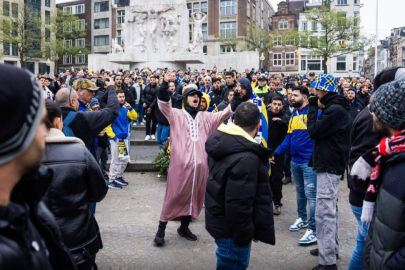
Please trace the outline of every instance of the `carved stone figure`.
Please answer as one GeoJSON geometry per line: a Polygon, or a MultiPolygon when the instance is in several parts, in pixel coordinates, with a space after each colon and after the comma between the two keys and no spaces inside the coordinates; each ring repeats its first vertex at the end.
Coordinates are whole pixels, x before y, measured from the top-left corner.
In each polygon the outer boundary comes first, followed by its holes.
{"type": "Polygon", "coordinates": [[[194,22],[193,42],[194,47],[194,51],[198,52],[202,51],[203,40],[202,25],[203,21],[205,20],[207,16],[206,14],[201,12],[197,13],[193,12],[191,15],[192,18],[194,22]]]}
{"type": "Polygon", "coordinates": [[[137,34],[135,37],[135,43],[134,45],[139,48],[141,52],[145,51],[146,47],[145,45],[146,31],[146,26],[147,14],[135,14],[133,18],[128,20],[129,23],[134,22],[136,26],[135,27],[137,30],[137,34]]]}
{"type": "Polygon", "coordinates": [[[174,16],[174,15],[169,14],[167,15],[162,15],[161,18],[161,34],[164,38],[166,44],[166,48],[168,52],[173,52],[177,50],[178,44],[176,37],[176,32],[177,34],[181,21],[181,15],[174,16]]]}
{"type": "Polygon", "coordinates": [[[116,38],[114,39],[112,39],[112,53],[123,53],[123,49],[118,43],[116,38]]]}

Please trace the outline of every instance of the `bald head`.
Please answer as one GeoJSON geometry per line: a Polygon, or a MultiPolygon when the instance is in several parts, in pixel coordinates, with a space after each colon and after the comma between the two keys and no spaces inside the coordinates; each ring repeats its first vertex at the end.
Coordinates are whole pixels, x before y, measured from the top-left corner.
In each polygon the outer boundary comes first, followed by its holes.
{"type": "Polygon", "coordinates": [[[75,109],[77,112],[78,108],[78,96],[75,90],[67,88],[61,88],[57,93],[55,97],[55,100],[59,107],[71,107],[75,109]]]}

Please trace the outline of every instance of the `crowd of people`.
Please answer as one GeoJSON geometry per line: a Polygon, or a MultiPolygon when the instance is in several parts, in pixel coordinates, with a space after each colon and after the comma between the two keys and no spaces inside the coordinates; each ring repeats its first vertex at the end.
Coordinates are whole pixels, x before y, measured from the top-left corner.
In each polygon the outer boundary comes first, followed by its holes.
{"type": "Polygon", "coordinates": [[[130,160],[130,133],[134,125],[146,126],[145,140],[156,140],[160,151],[166,151],[165,144],[170,142],[170,164],[167,177],[167,185],[154,244],[164,246],[166,226],[169,221],[180,221],[179,235],[191,241],[199,239],[190,229],[190,220],[198,218],[205,204],[205,227],[216,243],[217,269],[244,269],[248,268],[252,241],[275,245],[277,236],[273,216],[282,214],[283,185],[295,182],[297,213],[291,215],[290,232],[306,229],[305,233],[297,242],[301,245],[319,244],[309,253],[320,258],[315,270],[337,269],[339,253],[337,201],[340,181],[346,179],[350,198],[339,198],[349,203],[357,222],[357,239],[348,269],[403,269],[405,264],[405,193],[401,182],[405,171],[405,67],[387,68],[371,80],[365,77],[336,78],[332,75],[309,72],[303,75],[270,74],[253,68],[243,71],[210,69],[177,71],[166,68],[134,70],[67,70],[58,74],[33,74],[15,67],[0,65],[1,122],[5,128],[1,135],[0,160],[0,269],[97,269],[96,255],[103,246],[100,231],[95,217],[96,203],[104,199],[109,188],[118,190],[130,184],[124,178],[124,172],[130,160]],[[111,163],[107,171],[109,155],[111,163]]]}

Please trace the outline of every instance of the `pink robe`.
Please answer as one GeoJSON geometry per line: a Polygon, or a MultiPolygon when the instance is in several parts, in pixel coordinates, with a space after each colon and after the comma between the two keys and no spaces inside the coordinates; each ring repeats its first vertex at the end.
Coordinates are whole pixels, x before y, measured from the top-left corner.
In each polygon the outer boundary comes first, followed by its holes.
{"type": "Polygon", "coordinates": [[[194,120],[186,110],[172,108],[171,101],[165,102],[158,100],[159,109],[168,120],[170,124],[171,159],[167,177],[167,184],[160,221],[166,222],[167,221],[178,220],[183,216],[190,216],[194,219],[198,218],[203,206],[206,188],[206,183],[209,175],[208,158],[205,149],[205,144],[210,135],[214,133],[223,121],[229,118],[232,114],[230,105],[223,111],[217,113],[199,112],[194,120]]]}

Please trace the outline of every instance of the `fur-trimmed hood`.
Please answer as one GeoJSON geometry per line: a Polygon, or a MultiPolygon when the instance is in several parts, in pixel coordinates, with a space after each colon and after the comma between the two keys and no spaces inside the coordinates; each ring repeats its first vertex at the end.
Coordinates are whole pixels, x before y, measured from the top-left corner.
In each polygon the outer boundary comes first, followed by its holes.
{"type": "Polygon", "coordinates": [[[48,133],[47,137],[46,138],[46,143],[78,143],[82,145],[84,145],[83,141],[76,137],[66,137],[62,131],[58,129],[54,128],[51,128],[48,133]]]}

